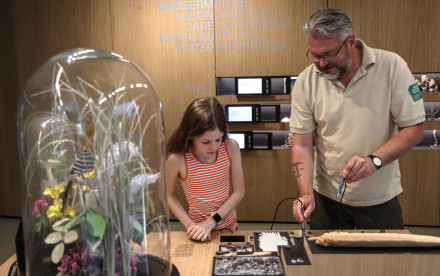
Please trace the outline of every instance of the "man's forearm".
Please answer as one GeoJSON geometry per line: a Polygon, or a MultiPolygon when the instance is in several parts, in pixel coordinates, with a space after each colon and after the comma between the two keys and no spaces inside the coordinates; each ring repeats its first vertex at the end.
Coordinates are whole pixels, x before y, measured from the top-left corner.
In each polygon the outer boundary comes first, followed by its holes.
{"type": "Polygon", "coordinates": [[[388,141],[382,146],[373,152],[371,154],[379,156],[382,160],[383,165],[387,165],[400,157],[410,150],[414,146],[421,142],[423,139],[423,123],[403,128],[392,138],[388,141]]]}
{"type": "Polygon", "coordinates": [[[307,194],[312,195],[313,193],[313,140],[313,135],[311,134],[299,135],[301,134],[294,134],[292,144],[292,169],[300,192],[300,196],[307,194]]]}

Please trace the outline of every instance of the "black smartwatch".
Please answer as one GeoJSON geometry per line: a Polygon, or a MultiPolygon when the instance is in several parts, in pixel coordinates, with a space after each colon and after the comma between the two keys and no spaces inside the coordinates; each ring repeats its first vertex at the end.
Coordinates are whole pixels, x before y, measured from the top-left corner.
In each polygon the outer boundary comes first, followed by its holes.
{"type": "Polygon", "coordinates": [[[222,220],[221,216],[217,213],[213,213],[211,216],[216,223],[217,224],[219,224],[222,220]]]}
{"type": "Polygon", "coordinates": [[[382,161],[378,156],[372,155],[368,155],[369,159],[370,157],[377,170],[381,168],[382,166],[382,161]]]}

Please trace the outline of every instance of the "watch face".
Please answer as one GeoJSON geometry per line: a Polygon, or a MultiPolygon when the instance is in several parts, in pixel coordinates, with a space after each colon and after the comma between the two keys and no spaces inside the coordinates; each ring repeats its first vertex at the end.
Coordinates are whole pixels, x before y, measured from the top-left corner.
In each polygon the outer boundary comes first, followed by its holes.
{"type": "Polygon", "coordinates": [[[377,166],[381,166],[381,162],[382,163],[380,159],[376,157],[375,157],[372,159],[374,164],[377,166]]]}

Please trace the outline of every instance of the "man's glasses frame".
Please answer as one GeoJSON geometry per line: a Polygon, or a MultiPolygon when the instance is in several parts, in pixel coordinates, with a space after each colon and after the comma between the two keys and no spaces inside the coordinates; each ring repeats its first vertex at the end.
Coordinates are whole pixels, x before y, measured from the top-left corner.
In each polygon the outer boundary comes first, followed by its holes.
{"type": "Polygon", "coordinates": [[[309,58],[309,54],[311,54],[311,56],[315,62],[322,60],[329,60],[334,58],[338,55],[340,51],[347,42],[350,36],[348,36],[344,41],[338,50],[337,50],[335,54],[319,55],[312,54],[309,48],[306,54],[306,57],[309,58]]]}

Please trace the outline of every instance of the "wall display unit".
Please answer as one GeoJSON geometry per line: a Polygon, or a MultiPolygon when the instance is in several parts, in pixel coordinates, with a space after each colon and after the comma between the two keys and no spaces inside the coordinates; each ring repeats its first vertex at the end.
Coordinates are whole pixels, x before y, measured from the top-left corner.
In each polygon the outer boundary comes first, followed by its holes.
{"type": "Polygon", "coordinates": [[[425,112],[426,121],[439,121],[440,119],[440,102],[424,102],[425,112]]]}
{"type": "Polygon", "coordinates": [[[290,94],[291,88],[291,77],[274,77],[270,78],[270,94],[273,95],[283,95],[290,94]]]}
{"type": "Polygon", "coordinates": [[[216,96],[234,96],[235,94],[235,78],[233,77],[223,77],[221,78],[216,78],[216,96]]]}
{"type": "Polygon", "coordinates": [[[280,105],[260,105],[260,122],[280,122],[280,105]]]}
{"type": "Polygon", "coordinates": [[[225,111],[227,118],[228,123],[241,123],[245,122],[260,123],[258,122],[264,123],[279,122],[286,123],[290,123],[290,104],[269,104],[265,105],[255,104],[240,104],[238,105],[225,105],[225,111]]]}
{"type": "Polygon", "coordinates": [[[439,93],[440,91],[439,87],[440,81],[440,73],[414,73],[413,75],[417,82],[420,88],[423,93],[439,93]]]}
{"type": "Polygon", "coordinates": [[[290,86],[291,92],[296,81],[298,76],[291,76],[290,80],[290,84],[291,88],[290,86]]]}
{"type": "Polygon", "coordinates": [[[247,105],[226,105],[225,108],[228,123],[256,122],[260,122],[260,105],[249,104],[247,105]]]}
{"type": "Polygon", "coordinates": [[[422,142],[413,148],[413,150],[421,149],[436,150],[440,150],[440,129],[437,130],[435,129],[431,130],[424,130],[424,136],[422,142]]]}
{"type": "Polygon", "coordinates": [[[258,95],[269,94],[269,87],[270,79],[266,77],[241,77],[239,78],[235,78],[235,88],[236,95],[242,96],[245,95],[258,95]]]}
{"type": "Polygon", "coordinates": [[[290,123],[290,122],[291,104],[280,104],[280,122],[283,123],[290,123]]]}
{"type": "Polygon", "coordinates": [[[290,95],[292,83],[292,80],[296,80],[296,77],[286,76],[254,76],[248,77],[224,77],[216,78],[216,96],[251,96],[274,95],[290,95]]]}
{"type": "Polygon", "coordinates": [[[239,145],[240,149],[245,150],[272,150],[272,132],[267,132],[237,131],[232,131],[228,133],[228,138],[236,140],[239,145]]]}
{"type": "Polygon", "coordinates": [[[249,150],[254,149],[254,150],[263,149],[269,150],[282,149],[288,149],[291,147],[292,139],[292,134],[288,131],[231,131],[228,133],[228,137],[237,141],[241,149],[245,150],[249,150]]]}
{"type": "Polygon", "coordinates": [[[253,137],[253,145],[252,149],[257,150],[272,150],[272,133],[270,132],[253,132],[252,139],[253,137]]]}
{"type": "Polygon", "coordinates": [[[251,104],[246,105],[226,105],[225,110],[227,118],[228,123],[258,122],[280,122],[280,105],[267,105],[251,104]]]}
{"type": "Polygon", "coordinates": [[[239,144],[239,148],[242,150],[245,150],[252,149],[252,132],[248,131],[238,132],[232,131],[228,133],[228,138],[233,139],[239,144]]]}

